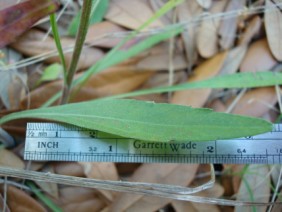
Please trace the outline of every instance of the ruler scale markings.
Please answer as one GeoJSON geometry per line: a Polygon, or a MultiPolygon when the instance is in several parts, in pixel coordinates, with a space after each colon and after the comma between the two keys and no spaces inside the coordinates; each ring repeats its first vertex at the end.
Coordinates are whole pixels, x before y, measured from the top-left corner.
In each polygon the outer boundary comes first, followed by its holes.
{"type": "Polygon", "coordinates": [[[155,162],[184,163],[234,163],[243,164],[252,163],[281,164],[282,144],[282,134],[280,124],[275,124],[272,132],[243,138],[202,142],[182,141],[184,142],[169,142],[165,143],[159,142],[148,142],[130,138],[124,138],[99,131],[86,129],[74,126],[52,123],[27,123],[26,142],[24,156],[26,160],[82,161],[88,161],[129,162],[146,162],[151,163],[155,162]]]}

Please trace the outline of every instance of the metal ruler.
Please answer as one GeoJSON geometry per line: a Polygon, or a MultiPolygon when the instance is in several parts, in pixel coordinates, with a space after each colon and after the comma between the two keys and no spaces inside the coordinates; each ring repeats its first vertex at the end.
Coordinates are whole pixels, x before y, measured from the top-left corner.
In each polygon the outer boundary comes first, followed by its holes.
{"type": "Polygon", "coordinates": [[[24,160],[34,160],[39,161],[43,160],[50,161],[95,161],[99,162],[160,163],[202,163],[261,164],[282,164],[282,124],[273,125],[273,130],[268,133],[247,137],[237,139],[200,142],[185,141],[181,142],[153,142],[143,141],[131,138],[125,138],[94,130],[87,129],[69,125],[50,123],[28,123],[27,126],[24,156],[24,160]]]}

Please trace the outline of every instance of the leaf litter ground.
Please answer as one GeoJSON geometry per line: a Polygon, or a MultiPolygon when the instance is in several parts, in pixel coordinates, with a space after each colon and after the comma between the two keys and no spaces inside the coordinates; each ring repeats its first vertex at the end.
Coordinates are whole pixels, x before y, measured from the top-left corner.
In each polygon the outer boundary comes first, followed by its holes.
{"type": "MultiPolygon", "coordinates": [[[[216,111],[259,117],[272,122],[279,120],[280,110],[278,105],[281,95],[280,88],[272,85],[281,84],[281,64],[281,23],[281,1],[244,1],[206,1],[184,1],[137,35],[133,40],[127,43],[118,58],[114,58],[107,64],[95,69],[98,73],[94,75],[78,90],[73,93],[71,102],[79,102],[118,95],[114,98],[125,96],[142,100],[185,105],[189,106],[210,108],[216,111]],[[180,35],[149,48],[142,41],[158,42],[158,27],[165,27],[180,22],[185,27],[185,31],[179,31],[180,35]],[[237,74],[229,78],[223,74],[237,74]],[[134,58],[126,59],[136,52],[134,58]],[[200,88],[190,90],[189,86],[200,88]],[[180,90],[183,85],[186,89],[180,90]]],[[[259,202],[280,201],[280,166],[236,165],[222,164],[216,167],[216,181],[213,187],[198,194],[202,198],[217,198],[218,205],[200,204],[194,202],[173,200],[166,198],[150,197],[82,187],[62,186],[57,183],[22,183],[11,178],[1,178],[0,206],[8,211],[22,210],[26,208],[30,211],[62,210],[67,211],[99,211],[103,210],[122,211],[154,211],[160,209],[168,211],[203,211],[207,210],[220,211],[248,211],[252,210],[265,211],[267,207],[227,207],[217,206],[226,199],[241,201],[254,201],[259,202]]],[[[134,181],[139,182],[171,184],[192,187],[204,185],[210,180],[211,170],[208,165],[168,164],[129,164],[99,163],[25,162],[22,158],[25,125],[27,118],[2,125],[8,136],[0,131],[2,144],[0,160],[1,166],[81,177],[90,179],[134,181]]],[[[9,70],[9,77],[1,78],[1,85],[9,84],[1,89],[1,116],[15,110],[40,107],[62,89],[62,75],[58,74],[49,82],[42,83],[40,79],[55,62],[60,62],[52,36],[46,34],[51,26],[42,18],[28,32],[17,38],[8,37],[16,41],[4,48],[15,50],[25,57],[19,61],[5,53],[3,57],[4,64],[1,68],[1,74],[9,70]],[[28,76],[27,82],[20,80],[21,84],[17,86],[19,74],[28,76]]],[[[106,12],[95,19],[100,22],[91,25],[78,67],[80,71],[75,78],[83,76],[84,71],[93,65],[133,30],[137,29],[157,12],[164,4],[162,0],[139,1],[114,0],[109,2],[106,12]]],[[[57,14],[61,37],[68,64],[75,39],[67,35],[71,21],[76,15],[81,5],[73,1],[65,1],[57,14]]],[[[0,9],[15,5],[18,1],[0,1],[0,9]]],[[[272,209],[279,211],[279,204],[272,209]]],[[[1,24],[6,17],[0,16],[1,24]]],[[[199,199],[201,203],[207,199],[199,199]]]]}

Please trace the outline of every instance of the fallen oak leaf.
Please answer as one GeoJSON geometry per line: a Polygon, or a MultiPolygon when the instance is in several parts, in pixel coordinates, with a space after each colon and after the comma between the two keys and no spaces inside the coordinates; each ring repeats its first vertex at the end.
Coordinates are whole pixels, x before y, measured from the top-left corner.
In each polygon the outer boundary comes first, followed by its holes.
{"type": "Polygon", "coordinates": [[[27,30],[35,23],[42,18],[56,11],[59,7],[59,3],[55,0],[32,0],[17,4],[0,11],[0,48],[4,47],[15,40],[16,38],[27,30]]]}

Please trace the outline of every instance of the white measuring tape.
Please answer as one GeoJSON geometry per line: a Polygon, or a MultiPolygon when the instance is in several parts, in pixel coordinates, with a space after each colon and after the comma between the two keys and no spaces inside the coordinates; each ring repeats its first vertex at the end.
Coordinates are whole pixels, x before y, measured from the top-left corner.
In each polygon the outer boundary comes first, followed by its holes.
{"type": "Polygon", "coordinates": [[[282,124],[275,124],[272,131],[268,133],[243,138],[227,140],[222,140],[199,142],[186,141],[184,142],[153,142],[143,141],[131,138],[125,138],[95,130],[91,130],[69,125],[50,123],[28,123],[27,126],[24,156],[24,160],[34,160],[39,161],[43,160],[50,161],[94,161],[101,162],[158,163],[222,163],[226,164],[230,163],[235,164],[282,164],[282,124]]]}

